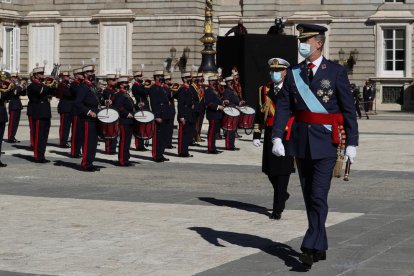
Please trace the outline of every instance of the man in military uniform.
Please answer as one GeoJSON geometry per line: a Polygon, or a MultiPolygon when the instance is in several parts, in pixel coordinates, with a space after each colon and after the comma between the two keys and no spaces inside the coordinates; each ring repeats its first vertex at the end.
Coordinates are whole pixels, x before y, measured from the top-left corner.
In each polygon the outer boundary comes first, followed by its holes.
{"type": "MultiPolygon", "coordinates": [[[[177,99],[177,93],[171,89],[172,83],[171,75],[165,75],[164,78],[164,83],[163,87],[167,93],[170,103],[170,107],[173,113],[173,118],[175,118],[176,112],[175,103],[175,99],[177,99]]],[[[171,149],[176,148],[172,145],[174,126],[174,119],[170,121],[168,127],[166,142],[166,148],[171,149]]]]}
{"type": "MultiPolygon", "coordinates": [[[[150,108],[148,98],[149,89],[145,88],[143,78],[142,71],[136,71],[134,74],[135,81],[132,87],[132,93],[136,103],[136,110],[143,110],[150,111],[150,108]]],[[[135,144],[136,150],[141,151],[147,151],[147,148],[145,147],[144,140],[140,138],[135,138],[135,144]]]]}
{"type": "Polygon", "coordinates": [[[293,112],[295,117],[293,128],[288,125],[288,134],[293,143],[293,153],[296,158],[308,219],[308,228],[301,246],[302,253],[299,258],[306,267],[310,268],[314,262],[326,259],[326,251],[328,247],[325,225],[328,212],[327,200],[334,168],[336,163],[338,148],[341,142],[340,131],[342,126],[346,132],[346,155],[352,164],[356,155],[356,147],[358,143],[358,128],[355,108],[346,69],[340,65],[324,58],[322,54],[325,41],[326,28],[322,26],[309,24],[300,24],[296,27],[300,33],[299,54],[306,59],[289,70],[282,89],[278,94],[276,113],[273,129],[273,145],[272,152],[278,156],[285,156],[285,148],[282,141],[288,120],[293,112]]]}
{"type": "Polygon", "coordinates": [[[94,66],[86,66],[82,68],[82,73],[84,77],[84,81],[79,86],[76,93],[75,107],[76,107],[80,115],[80,123],[83,124],[84,134],[83,155],[81,164],[82,170],[92,172],[101,170],[92,164],[95,159],[98,140],[97,121],[97,114],[99,110],[100,101],[93,83],[95,75],[95,70],[94,66]]]}
{"type": "MultiPolygon", "coordinates": [[[[283,81],[287,73],[287,69],[290,65],[286,60],[279,58],[273,58],[268,61],[270,73],[271,82],[264,85],[259,88],[259,99],[257,108],[254,128],[253,141],[254,146],[261,147],[261,132],[264,128],[264,142],[263,149],[262,172],[267,175],[274,189],[273,211],[269,218],[279,220],[285,208],[285,203],[289,196],[287,190],[289,179],[294,167],[292,156],[284,156],[278,157],[272,154],[272,128],[274,120],[274,116],[276,111],[276,97],[283,85],[283,81]]],[[[284,138],[283,144],[286,146],[287,143],[284,138]]]]}
{"type": "MultiPolygon", "coordinates": [[[[33,101],[32,97],[28,94],[27,95],[28,99],[27,108],[26,114],[27,114],[29,125],[30,144],[31,149],[35,148],[34,147],[34,137],[35,133],[34,128],[33,109],[33,101]]],[[[29,76],[31,81],[32,83],[34,79],[33,75],[33,72],[30,72],[29,76]]]]}
{"type": "Polygon", "coordinates": [[[216,138],[220,131],[220,122],[222,118],[222,111],[224,107],[223,103],[219,95],[218,89],[218,85],[219,85],[217,76],[210,76],[208,80],[209,82],[209,86],[206,90],[205,93],[206,113],[206,117],[209,122],[208,135],[207,134],[208,144],[208,154],[220,154],[216,147],[216,138]]]}
{"type": "MultiPolygon", "coordinates": [[[[114,74],[110,74],[106,76],[107,85],[103,92],[101,103],[101,105],[108,107],[112,107],[116,92],[117,87],[118,77],[114,74]]],[[[117,137],[113,138],[109,138],[105,139],[105,152],[112,155],[116,154],[116,149],[118,141],[117,137]]]]}
{"type": "Polygon", "coordinates": [[[196,101],[195,103],[194,98],[190,89],[189,82],[191,76],[192,75],[188,72],[182,74],[182,79],[183,83],[178,91],[178,112],[177,119],[179,123],[178,140],[178,155],[181,157],[193,157],[189,153],[189,146],[192,141],[194,132],[195,116],[195,112],[194,112],[196,101]]]}
{"type": "MultiPolygon", "coordinates": [[[[14,85],[6,79],[7,77],[4,71],[0,72],[0,80],[1,84],[0,93],[0,157],[1,159],[1,153],[3,138],[5,130],[5,127],[8,120],[7,112],[6,107],[6,103],[10,98],[10,97],[13,92],[13,88],[10,87],[10,85],[14,85]]],[[[7,164],[2,163],[0,159],[0,169],[7,166],[7,164]]]]}
{"type": "Polygon", "coordinates": [[[18,77],[17,73],[12,73],[10,77],[12,82],[15,86],[10,96],[9,105],[9,114],[10,120],[9,118],[8,135],[8,143],[17,143],[21,142],[15,138],[19,125],[21,115],[21,111],[23,107],[20,97],[26,95],[26,89],[18,84],[18,77]]]}
{"type": "Polygon", "coordinates": [[[372,83],[367,80],[364,87],[363,88],[364,109],[366,113],[367,112],[372,111],[373,101],[375,97],[375,88],[372,83]]]}
{"type": "Polygon", "coordinates": [[[168,127],[170,120],[173,120],[173,112],[170,106],[170,100],[167,92],[162,85],[163,81],[164,75],[163,71],[154,71],[154,79],[155,83],[151,86],[149,94],[150,98],[151,109],[154,114],[155,118],[155,129],[153,138],[152,149],[152,155],[153,161],[158,162],[170,161],[169,159],[164,157],[165,149],[167,145],[168,127]]]}
{"type": "Polygon", "coordinates": [[[45,79],[44,74],[44,67],[38,67],[33,70],[33,78],[32,83],[28,86],[27,91],[28,97],[32,100],[33,104],[33,112],[32,116],[34,124],[34,156],[35,162],[40,163],[47,163],[51,161],[45,159],[45,155],[47,142],[51,124],[51,106],[49,101],[49,97],[55,94],[56,89],[48,86],[43,83],[45,79]]]}
{"type": "Polygon", "coordinates": [[[193,83],[194,89],[197,93],[196,101],[195,106],[195,117],[196,115],[195,122],[195,127],[194,140],[197,142],[204,142],[201,138],[201,131],[205,115],[205,111],[204,86],[204,77],[202,72],[196,74],[193,79],[193,83]]]}
{"type": "MultiPolygon", "coordinates": [[[[84,125],[81,121],[80,115],[80,111],[74,103],[73,110],[72,125],[71,148],[71,158],[81,158],[81,148],[83,144],[84,140],[84,125]]],[[[84,81],[83,68],[79,68],[74,70],[73,69],[74,81],[70,85],[70,89],[72,97],[76,100],[79,93],[83,91],[80,90],[81,85],[84,81]]]]}
{"type": "Polygon", "coordinates": [[[60,123],[59,132],[60,148],[70,148],[70,145],[68,143],[71,125],[72,124],[73,108],[75,98],[74,98],[70,89],[70,72],[61,72],[60,74],[61,80],[58,86],[57,93],[60,100],[57,108],[60,115],[60,123]]]}
{"type": "MultiPolygon", "coordinates": [[[[223,94],[223,98],[225,105],[226,105],[236,108],[243,105],[245,101],[241,101],[237,95],[237,93],[234,89],[234,80],[233,76],[228,76],[230,77],[225,78],[226,85],[227,87],[224,92],[223,94]]],[[[228,150],[235,151],[240,149],[235,147],[236,130],[232,130],[234,131],[226,131],[225,138],[225,144],[226,150],[228,150]]]]}

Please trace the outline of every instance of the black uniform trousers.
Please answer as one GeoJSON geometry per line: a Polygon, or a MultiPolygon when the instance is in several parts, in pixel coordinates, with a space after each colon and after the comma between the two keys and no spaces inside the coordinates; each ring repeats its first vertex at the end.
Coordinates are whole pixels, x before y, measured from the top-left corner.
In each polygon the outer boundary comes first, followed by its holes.
{"type": "Polygon", "coordinates": [[[62,146],[66,145],[69,140],[69,136],[72,122],[72,115],[69,113],[60,113],[60,122],[59,133],[60,145],[62,146]]]}
{"type": "Polygon", "coordinates": [[[236,134],[236,130],[232,130],[234,131],[226,131],[225,138],[225,146],[227,150],[229,150],[235,148],[235,142],[236,134]]]}
{"type": "Polygon", "coordinates": [[[21,115],[21,110],[10,110],[9,112],[9,116],[8,135],[8,140],[14,140],[18,129],[21,115]]]}
{"type": "Polygon", "coordinates": [[[326,251],[328,247],[325,225],[328,212],[328,206],[327,201],[334,167],[336,163],[336,157],[328,158],[313,160],[309,158],[297,159],[298,171],[302,188],[303,195],[305,203],[308,221],[308,228],[301,246],[302,249],[313,249],[321,251],[326,251]]]}
{"type": "Polygon", "coordinates": [[[2,146],[3,138],[5,130],[6,123],[2,122],[4,123],[0,123],[0,156],[1,158],[1,154],[2,146]]]}
{"type": "MultiPolygon", "coordinates": [[[[172,147],[173,134],[174,128],[174,119],[171,119],[170,121],[169,119],[168,128],[166,143],[166,147],[172,147]]],[[[174,112],[173,118],[174,118],[176,113],[174,112]]]]}
{"type": "Polygon", "coordinates": [[[133,133],[133,125],[125,125],[121,124],[120,126],[119,145],[118,157],[119,163],[122,167],[123,166],[128,163],[129,163],[131,142],[133,133]]]}
{"type": "Polygon", "coordinates": [[[209,121],[208,138],[208,151],[210,152],[215,151],[217,150],[216,145],[216,137],[217,135],[220,131],[220,120],[210,119],[209,121]]]}
{"type": "Polygon", "coordinates": [[[195,130],[195,126],[193,122],[190,122],[186,121],[184,125],[182,122],[179,122],[178,141],[178,154],[181,155],[188,155],[189,153],[189,147],[192,142],[193,136],[195,130]]]}
{"type": "Polygon", "coordinates": [[[28,115],[29,127],[30,140],[30,144],[31,148],[34,148],[35,133],[34,128],[34,121],[33,117],[28,115]]]}
{"type": "Polygon", "coordinates": [[[74,115],[72,119],[73,119],[72,123],[72,127],[71,148],[71,155],[72,157],[79,156],[83,145],[84,139],[84,123],[78,115],[74,115]]]}
{"type": "Polygon", "coordinates": [[[167,137],[169,128],[170,120],[172,119],[163,119],[162,123],[157,123],[155,124],[155,128],[154,135],[152,139],[152,156],[154,161],[157,160],[164,158],[163,154],[164,154],[167,143],[167,137]]]}
{"type": "Polygon", "coordinates": [[[136,136],[135,141],[135,146],[136,150],[142,151],[146,150],[145,145],[145,140],[141,138],[137,138],[136,136]]]}
{"type": "Polygon", "coordinates": [[[282,213],[283,212],[285,208],[285,204],[289,196],[287,192],[288,182],[289,184],[290,175],[268,175],[268,177],[272,185],[274,190],[273,211],[274,212],[282,213]]]}
{"type": "Polygon", "coordinates": [[[83,155],[81,164],[83,169],[86,170],[92,167],[93,167],[93,163],[95,159],[97,147],[98,140],[98,136],[97,123],[96,119],[90,118],[83,118],[82,117],[81,122],[84,126],[84,134],[83,155]]]}
{"type": "Polygon", "coordinates": [[[116,153],[116,148],[118,143],[118,139],[117,138],[114,138],[110,139],[105,139],[105,152],[108,154],[112,154],[116,153]]]}
{"type": "Polygon", "coordinates": [[[41,161],[45,159],[45,154],[48,137],[51,124],[51,120],[49,119],[36,119],[34,122],[34,133],[35,131],[34,140],[34,157],[36,161],[41,161]]]}

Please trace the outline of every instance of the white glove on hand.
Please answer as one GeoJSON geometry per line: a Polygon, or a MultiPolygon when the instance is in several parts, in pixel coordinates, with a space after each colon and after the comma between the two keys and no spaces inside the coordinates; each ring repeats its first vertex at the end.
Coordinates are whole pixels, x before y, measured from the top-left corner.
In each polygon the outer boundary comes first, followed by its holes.
{"type": "Polygon", "coordinates": [[[273,154],[279,157],[281,156],[285,156],[285,149],[281,139],[279,138],[275,138],[274,140],[273,138],[273,143],[272,152],[273,154]]]}
{"type": "Polygon", "coordinates": [[[348,159],[349,159],[351,163],[353,163],[356,157],[356,147],[354,146],[347,146],[346,150],[346,154],[345,154],[348,159]]]}
{"type": "Polygon", "coordinates": [[[253,139],[253,145],[257,147],[260,147],[261,146],[261,142],[260,139],[253,139]]]}

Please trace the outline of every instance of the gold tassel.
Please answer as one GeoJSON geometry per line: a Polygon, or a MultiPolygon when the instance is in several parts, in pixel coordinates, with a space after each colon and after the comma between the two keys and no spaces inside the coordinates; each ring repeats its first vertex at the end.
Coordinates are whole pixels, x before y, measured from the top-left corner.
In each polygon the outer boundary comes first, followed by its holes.
{"type": "Polygon", "coordinates": [[[338,158],[336,161],[335,168],[334,166],[334,171],[333,173],[334,177],[339,178],[340,178],[342,174],[343,160],[344,159],[338,158]]]}

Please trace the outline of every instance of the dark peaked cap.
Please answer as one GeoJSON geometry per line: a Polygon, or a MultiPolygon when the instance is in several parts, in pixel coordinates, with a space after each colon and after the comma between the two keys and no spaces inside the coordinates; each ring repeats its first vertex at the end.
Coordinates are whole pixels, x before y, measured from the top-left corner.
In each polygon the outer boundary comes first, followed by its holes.
{"type": "Polygon", "coordinates": [[[326,27],[318,25],[312,24],[298,24],[296,28],[299,32],[299,34],[298,39],[307,38],[318,35],[325,35],[325,32],[329,30],[326,27]]]}

